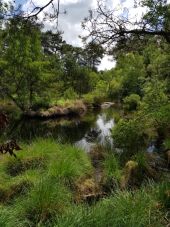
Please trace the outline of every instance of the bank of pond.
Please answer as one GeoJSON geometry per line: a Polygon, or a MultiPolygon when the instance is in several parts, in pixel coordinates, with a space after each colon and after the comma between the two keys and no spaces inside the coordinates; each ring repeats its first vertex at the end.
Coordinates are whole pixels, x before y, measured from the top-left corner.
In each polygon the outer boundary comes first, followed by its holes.
{"type": "Polygon", "coordinates": [[[132,154],[114,147],[114,141],[112,135],[112,130],[122,116],[122,109],[111,107],[106,102],[101,108],[86,110],[86,114],[79,116],[71,115],[60,118],[36,117],[24,117],[16,119],[10,117],[10,122],[3,135],[2,140],[6,138],[15,138],[19,145],[19,149],[13,150],[16,156],[8,154],[0,156],[0,226],[8,227],[17,226],[84,226],[94,226],[98,227],[111,226],[119,227],[146,226],[168,226],[170,218],[169,210],[170,208],[170,175],[169,168],[170,160],[167,152],[160,152],[155,149],[154,143],[149,144],[145,151],[139,151],[132,154]]]}

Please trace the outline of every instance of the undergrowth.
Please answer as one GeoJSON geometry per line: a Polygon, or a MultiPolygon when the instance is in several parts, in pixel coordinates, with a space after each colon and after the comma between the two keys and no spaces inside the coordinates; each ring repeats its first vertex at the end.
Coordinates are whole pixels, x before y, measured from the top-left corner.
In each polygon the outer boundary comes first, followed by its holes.
{"type": "Polygon", "coordinates": [[[131,191],[125,190],[121,191],[118,186],[118,182],[121,177],[122,171],[117,159],[112,153],[103,154],[101,160],[105,181],[111,184],[116,180],[116,187],[112,192],[112,188],[108,195],[103,196],[100,200],[89,205],[87,202],[76,200],[76,194],[77,181],[79,184],[79,191],[82,179],[84,183],[93,181],[94,167],[91,162],[89,155],[81,150],[73,146],[59,144],[52,140],[45,140],[39,139],[28,145],[22,145],[23,150],[17,153],[17,159],[7,156],[3,156],[0,161],[0,226],[7,227],[20,226],[18,227],[33,226],[39,226],[43,227],[48,226],[64,227],[71,226],[80,226],[84,227],[89,226],[99,227],[110,226],[121,227],[164,226],[168,223],[164,217],[168,211],[169,207],[169,193],[170,187],[169,183],[151,184],[141,187],[141,189],[131,191]]]}

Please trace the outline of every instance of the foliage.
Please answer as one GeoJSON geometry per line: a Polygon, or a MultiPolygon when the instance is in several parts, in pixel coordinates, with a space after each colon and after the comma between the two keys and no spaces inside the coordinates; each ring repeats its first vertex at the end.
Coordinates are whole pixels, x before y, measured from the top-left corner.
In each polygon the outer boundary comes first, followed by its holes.
{"type": "Polygon", "coordinates": [[[141,99],[139,95],[135,94],[132,94],[124,98],[123,103],[124,101],[124,107],[125,109],[130,111],[135,110],[139,107],[140,103],[140,99],[141,99]]]}
{"type": "Polygon", "coordinates": [[[132,119],[128,120],[119,120],[119,121],[115,127],[113,129],[112,133],[114,141],[115,147],[120,148],[131,153],[136,152],[143,149],[145,147],[146,141],[145,129],[142,121],[138,121],[138,119],[132,119]]]}
{"type": "Polygon", "coordinates": [[[160,107],[166,105],[168,101],[168,98],[165,92],[165,87],[163,82],[157,80],[157,78],[153,78],[150,82],[146,83],[144,87],[144,99],[143,97],[144,104],[144,108],[149,112],[158,111],[160,107]]]}
{"type": "Polygon", "coordinates": [[[67,99],[76,99],[77,98],[77,94],[76,93],[73,89],[74,88],[68,88],[64,93],[64,98],[67,99]]]}

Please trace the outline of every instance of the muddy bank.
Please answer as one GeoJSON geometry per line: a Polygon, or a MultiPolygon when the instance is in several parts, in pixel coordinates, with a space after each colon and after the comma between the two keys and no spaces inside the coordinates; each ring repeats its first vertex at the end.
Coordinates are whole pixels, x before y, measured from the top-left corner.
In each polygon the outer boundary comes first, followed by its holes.
{"type": "MultiPolygon", "coordinates": [[[[67,107],[55,106],[49,108],[45,110],[46,109],[41,110],[33,111],[35,110],[30,110],[23,113],[24,118],[25,117],[32,118],[47,119],[60,117],[71,116],[81,116],[85,114],[89,108],[87,104],[86,104],[81,101],[77,101],[72,105],[67,107]]],[[[114,106],[114,103],[110,102],[105,102],[99,105],[98,106],[99,109],[106,109],[111,107],[114,106]]],[[[92,108],[96,108],[95,104],[92,108]]]]}
{"type": "Polygon", "coordinates": [[[54,106],[49,108],[45,110],[40,110],[36,111],[30,110],[23,113],[24,118],[25,117],[32,118],[47,119],[60,117],[69,116],[81,116],[85,114],[87,110],[87,108],[83,102],[77,102],[73,104],[73,106],[64,107],[58,106],[54,106]]]}

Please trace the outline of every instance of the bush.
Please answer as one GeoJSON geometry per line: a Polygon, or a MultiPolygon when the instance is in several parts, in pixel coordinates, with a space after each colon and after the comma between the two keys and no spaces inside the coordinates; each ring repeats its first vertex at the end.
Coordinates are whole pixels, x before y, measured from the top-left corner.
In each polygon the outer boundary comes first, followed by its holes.
{"type": "Polygon", "coordinates": [[[36,111],[40,109],[48,109],[50,106],[49,100],[41,99],[37,100],[33,103],[33,104],[31,108],[32,110],[36,111]]]}
{"type": "Polygon", "coordinates": [[[146,140],[145,127],[143,123],[143,122],[140,121],[135,119],[132,119],[128,120],[120,120],[117,125],[113,128],[112,134],[114,141],[115,148],[116,147],[122,149],[131,153],[133,153],[143,149],[144,148],[146,144],[146,140]]]}
{"type": "Polygon", "coordinates": [[[64,99],[74,99],[78,98],[78,94],[76,93],[72,87],[68,88],[64,93],[64,99]]]}
{"type": "Polygon", "coordinates": [[[123,90],[122,86],[122,82],[119,80],[113,79],[110,84],[108,92],[109,97],[113,99],[119,100],[119,102],[122,97],[122,88],[123,90]]]}
{"type": "Polygon", "coordinates": [[[127,110],[131,111],[135,110],[139,107],[140,103],[140,96],[136,94],[132,94],[124,98],[123,103],[124,101],[124,108],[127,110]]]}
{"type": "Polygon", "coordinates": [[[86,94],[85,96],[84,94],[84,103],[88,104],[89,105],[96,105],[96,106],[101,104],[101,103],[105,101],[106,97],[104,92],[103,94],[101,91],[101,93],[97,91],[94,91],[96,92],[86,94]]]}

